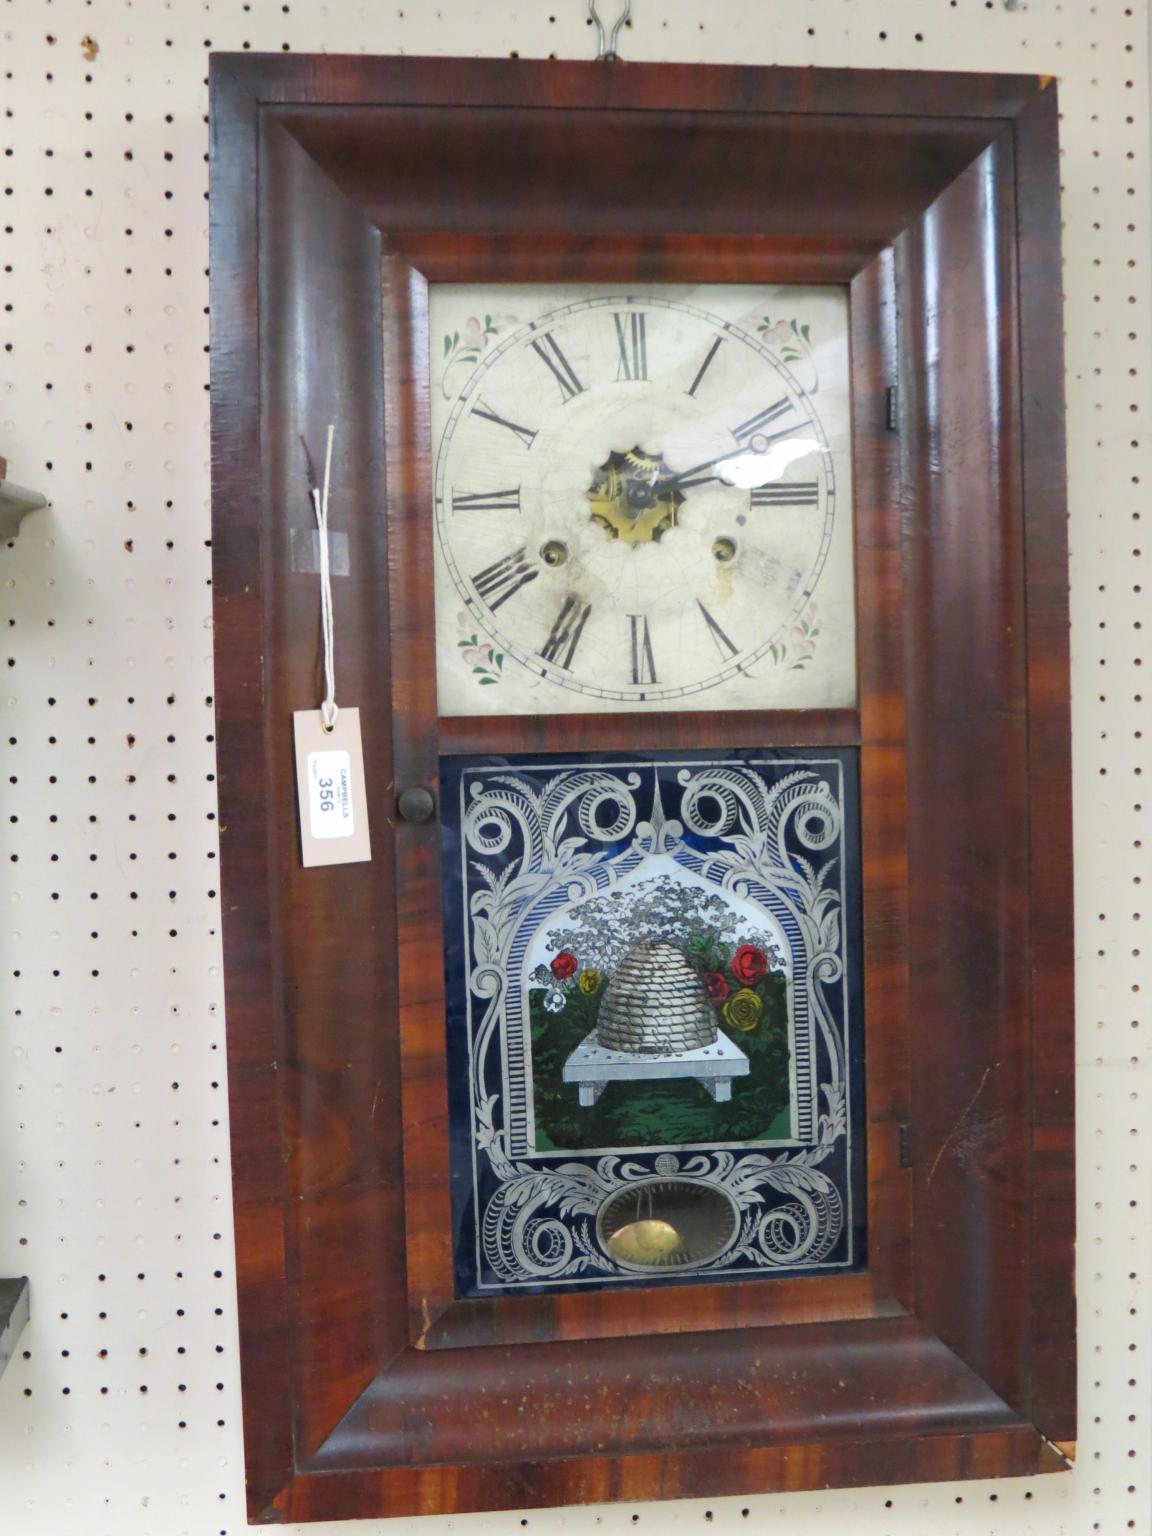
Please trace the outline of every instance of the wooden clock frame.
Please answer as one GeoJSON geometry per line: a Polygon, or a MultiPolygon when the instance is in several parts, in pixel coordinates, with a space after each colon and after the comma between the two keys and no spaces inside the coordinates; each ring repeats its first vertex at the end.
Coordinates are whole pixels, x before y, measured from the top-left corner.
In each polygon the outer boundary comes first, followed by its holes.
{"type": "Polygon", "coordinates": [[[250,1519],[265,1523],[1048,1472],[1065,1467],[1074,1442],[1073,1048],[1067,616],[1056,90],[1026,77],[545,62],[228,55],[212,58],[212,453],[223,905],[245,1435],[250,1519]],[[397,823],[396,790],[435,783],[442,752],[835,744],[861,749],[869,1257],[864,1273],[570,1295],[456,1300],[450,1256],[438,828],[397,823]],[[441,720],[434,713],[426,283],[443,280],[843,282],[851,299],[860,707],[799,713],[441,720]],[[374,861],[307,871],[299,867],[290,714],[318,699],[317,579],[293,569],[291,533],[311,527],[303,440],[317,450],[329,420],[338,424],[331,525],[349,538],[350,574],[335,582],[340,698],[361,707],[374,861]]]}

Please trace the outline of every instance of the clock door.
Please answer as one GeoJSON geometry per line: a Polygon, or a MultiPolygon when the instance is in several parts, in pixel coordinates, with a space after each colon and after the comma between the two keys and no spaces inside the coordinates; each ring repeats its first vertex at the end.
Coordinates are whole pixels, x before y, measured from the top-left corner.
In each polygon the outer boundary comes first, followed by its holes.
{"type": "Polygon", "coordinates": [[[757,1280],[854,1274],[866,1261],[860,871],[847,289],[835,286],[423,283],[408,272],[410,368],[428,371],[428,415],[393,426],[419,472],[403,505],[390,504],[393,574],[410,573],[393,623],[398,787],[422,782],[438,795],[439,889],[433,897],[432,829],[400,829],[400,903],[419,928],[401,1008],[410,1062],[440,1053],[437,1083],[413,1064],[405,1106],[414,1125],[443,1114],[444,1139],[407,1171],[410,1288],[435,1310],[420,1337],[445,1344],[474,1325],[471,1299],[520,1308],[534,1297],[581,1295],[592,1335],[613,1324],[597,1298],[757,1280]]]}

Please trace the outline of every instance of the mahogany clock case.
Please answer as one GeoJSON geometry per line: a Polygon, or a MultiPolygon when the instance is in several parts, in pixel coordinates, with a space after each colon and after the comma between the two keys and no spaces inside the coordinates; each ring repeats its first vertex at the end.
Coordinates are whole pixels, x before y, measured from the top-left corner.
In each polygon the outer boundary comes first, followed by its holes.
{"type": "Polygon", "coordinates": [[[544,62],[239,56],[212,59],[212,451],[223,910],[249,1518],[268,1523],[1060,1470],[1074,1442],[1072,979],[1067,617],[1056,92],[1051,81],[1022,77],[544,62]],[[867,1152],[867,1259],[861,1271],[576,1293],[458,1297],[453,1263],[439,827],[398,822],[397,789],[437,783],[441,756],[661,752],[834,749],[858,757],[867,1152]],[[850,292],[859,706],[831,711],[436,719],[432,619],[426,288],[433,281],[836,283],[850,292]],[[339,697],[361,709],[374,861],[305,871],[298,864],[291,711],[316,706],[320,665],[317,578],[293,568],[293,530],[311,528],[305,442],[315,458],[329,421],[337,425],[331,525],[348,536],[350,567],[336,594],[339,697]]]}

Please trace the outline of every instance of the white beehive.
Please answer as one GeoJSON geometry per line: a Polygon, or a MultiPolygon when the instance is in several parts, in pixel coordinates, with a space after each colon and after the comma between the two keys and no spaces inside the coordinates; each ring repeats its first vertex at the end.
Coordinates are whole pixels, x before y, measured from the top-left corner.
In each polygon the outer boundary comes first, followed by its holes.
{"type": "Polygon", "coordinates": [[[570,1055],[563,1068],[563,1081],[577,1086],[582,1107],[595,1105],[608,1082],[630,1083],[688,1077],[697,1079],[714,1101],[730,1101],[733,1078],[747,1075],[751,1067],[745,1053],[717,1028],[714,1011],[698,975],[679,948],[666,939],[640,941],[628,952],[606,987],[595,1028],[570,1055]]]}
{"type": "Polygon", "coordinates": [[[613,1050],[651,1056],[665,1056],[712,1045],[718,1039],[715,1015],[698,974],[680,950],[666,940],[642,941],[628,952],[608,984],[600,1008],[596,1036],[598,1044],[613,1050]]]}

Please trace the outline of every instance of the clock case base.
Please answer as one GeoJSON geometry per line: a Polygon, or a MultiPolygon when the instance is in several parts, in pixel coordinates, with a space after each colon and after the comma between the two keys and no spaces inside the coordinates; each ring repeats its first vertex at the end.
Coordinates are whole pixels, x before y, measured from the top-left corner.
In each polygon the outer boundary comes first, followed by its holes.
{"type": "Polygon", "coordinates": [[[1072,979],[1067,625],[1056,91],[1051,81],[1016,77],[543,62],[229,56],[212,58],[213,503],[225,961],[249,1518],[268,1523],[1012,1474],[1063,1469],[1074,1438],[1072,979]],[[714,747],[740,741],[765,746],[858,745],[861,759],[870,1255],[865,1274],[584,1296],[455,1300],[450,1275],[437,830],[394,823],[395,788],[434,782],[440,753],[714,747]],[[511,279],[848,283],[852,313],[860,708],[790,715],[436,721],[428,506],[426,283],[511,279]],[[361,708],[374,854],[372,864],[302,871],[297,862],[290,713],[317,696],[320,659],[315,578],[293,572],[291,532],[311,526],[302,437],[315,453],[330,420],[338,425],[331,524],[349,536],[350,574],[335,584],[342,696],[361,708]]]}

